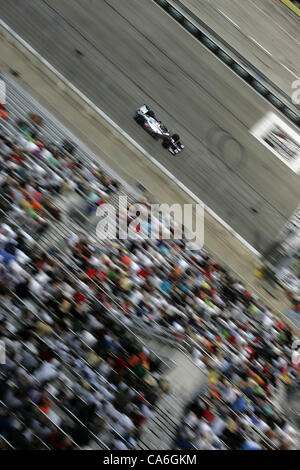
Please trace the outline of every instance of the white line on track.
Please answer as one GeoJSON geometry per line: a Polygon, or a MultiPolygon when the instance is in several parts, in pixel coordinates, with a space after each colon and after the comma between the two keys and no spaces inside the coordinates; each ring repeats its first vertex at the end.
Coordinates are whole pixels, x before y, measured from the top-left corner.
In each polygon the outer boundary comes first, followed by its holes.
{"type": "Polygon", "coordinates": [[[286,66],[282,63],[281,64],[282,66],[295,77],[298,79],[300,77],[296,74],[286,66]]]}
{"type": "Polygon", "coordinates": [[[247,37],[265,52],[265,53],[272,57],[272,54],[259,43],[256,39],[251,36],[249,36],[247,37]]]}
{"type": "MultiPolygon", "coordinates": [[[[291,35],[289,32],[278,23],[274,20],[272,18],[271,22],[275,24],[286,34],[298,44],[300,44],[300,40],[291,35]]],[[[270,19],[270,16],[263,10],[257,5],[256,4],[253,0],[250,0],[254,7],[257,9],[270,19]]]]}
{"type": "MultiPolygon", "coordinates": [[[[298,44],[300,44],[300,40],[299,40],[286,31],[280,24],[273,20],[272,19],[272,23],[276,24],[287,36],[298,44]]],[[[237,29],[241,30],[242,28],[238,25],[228,16],[221,10],[217,9],[218,12],[234,25],[237,29]]],[[[272,54],[252,37],[250,36],[246,36],[252,41],[266,53],[273,58],[272,54]]],[[[250,0],[254,7],[262,13],[269,18],[269,17],[266,12],[256,5],[254,1],[250,0]]],[[[294,77],[299,78],[298,75],[297,75],[286,66],[282,63],[280,63],[281,66],[285,68],[288,72],[292,74],[294,77]]]]}
{"type": "Polygon", "coordinates": [[[230,22],[238,29],[240,30],[241,29],[239,25],[238,25],[228,16],[222,11],[219,9],[218,8],[218,12],[223,16],[230,22]]]}

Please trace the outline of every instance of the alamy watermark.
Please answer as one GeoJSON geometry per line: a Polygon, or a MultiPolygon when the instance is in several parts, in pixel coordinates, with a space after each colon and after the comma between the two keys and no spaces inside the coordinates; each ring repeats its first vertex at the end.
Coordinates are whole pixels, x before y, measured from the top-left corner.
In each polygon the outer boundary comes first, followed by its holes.
{"type": "Polygon", "coordinates": [[[200,204],[186,204],[182,205],[175,203],[171,205],[165,204],[152,204],[142,203],[128,204],[128,200],[126,196],[120,196],[118,200],[118,207],[108,203],[102,205],[97,208],[96,214],[100,219],[97,225],[96,232],[98,238],[102,240],[109,239],[119,239],[124,240],[129,239],[144,240],[148,239],[159,240],[185,240],[187,249],[198,249],[202,247],[204,243],[204,205],[200,204]]]}

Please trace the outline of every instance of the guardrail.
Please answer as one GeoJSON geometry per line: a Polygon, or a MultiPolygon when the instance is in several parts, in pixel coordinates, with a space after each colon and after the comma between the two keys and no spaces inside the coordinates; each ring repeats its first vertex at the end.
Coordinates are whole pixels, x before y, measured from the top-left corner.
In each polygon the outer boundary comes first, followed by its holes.
{"type": "Polygon", "coordinates": [[[219,59],[266,100],[299,128],[300,128],[300,114],[296,113],[285,103],[288,102],[299,110],[299,106],[292,104],[292,99],[244,58],[212,30],[207,26],[183,4],[178,0],[174,0],[172,4],[167,0],[152,0],[191,34],[203,45],[219,59]],[[174,7],[173,3],[175,3],[193,19],[194,23],[178,9],[174,7]],[[229,50],[232,54],[230,54],[217,43],[216,40],[229,50]],[[280,98],[271,91],[270,86],[282,97],[280,98]],[[259,74],[260,80],[254,76],[259,74]],[[239,60],[233,57],[234,54],[239,60]],[[200,26],[196,25],[197,22],[200,26]]]}

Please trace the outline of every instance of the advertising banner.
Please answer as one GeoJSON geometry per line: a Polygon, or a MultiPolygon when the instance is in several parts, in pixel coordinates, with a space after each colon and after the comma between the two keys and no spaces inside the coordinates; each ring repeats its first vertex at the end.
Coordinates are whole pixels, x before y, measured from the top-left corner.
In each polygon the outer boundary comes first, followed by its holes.
{"type": "Polygon", "coordinates": [[[293,171],[298,174],[300,173],[300,134],[295,129],[290,126],[282,119],[278,117],[275,113],[269,112],[249,131],[255,137],[273,153],[293,171]]]}

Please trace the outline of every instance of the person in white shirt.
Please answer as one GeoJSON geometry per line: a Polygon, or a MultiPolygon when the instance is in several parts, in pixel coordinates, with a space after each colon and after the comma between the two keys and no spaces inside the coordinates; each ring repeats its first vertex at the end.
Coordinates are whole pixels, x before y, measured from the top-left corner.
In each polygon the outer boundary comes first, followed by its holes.
{"type": "Polygon", "coordinates": [[[196,414],[191,411],[189,411],[187,415],[186,415],[184,419],[184,423],[191,427],[198,425],[199,421],[198,416],[197,418],[196,414]]]}
{"type": "Polygon", "coordinates": [[[263,325],[265,329],[269,329],[274,324],[274,320],[270,313],[265,313],[262,320],[263,325]]]}
{"type": "Polygon", "coordinates": [[[42,270],[40,270],[35,276],[34,278],[36,282],[38,282],[41,286],[45,286],[50,279],[50,277],[42,270]]]}
{"type": "Polygon", "coordinates": [[[133,288],[131,292],[129,297],[131,302],[135,305],[138,305],[143,298],[144,298],[144,294],[142,292],[139,288],[133,288]]]}
{"type": "Polygon", "coordinates": [[[29,285],[29,289],[32,294],[38,297],[41,297],[43,293],[43,289],[42,285],[33,278],[30,278],[29,285]]]}
{"type": "Polygon", "coordinates": [[[209,435],[213,435],[213,431],[211,427],[208,423],[208,421],[204,418],[202,418],[199,423],[198,425],[198,429],[201,434],[204,435],[204,434],[209,435]]]}
{"type": "Polygon", "coordinates": [[[112,449],[115,450],[129,450],[129,449],[125,444],[124,442],[119,439],[114,439],[112,442],[112,449]]]}
{"type": "Polygon", "coordinates": [[[45,361],[33,374],[36,379],[41,382],[48,381],[52,379],[57,376],[59,363],[57,360],[53,359],[52,360],[51,362],[47,362],[45,361]]]}
{"type": "Polygon", "coordinates": [[[15,239],[17,236],[16,232],[8,225],[4,223],[1,224],[1,229],[4,234],[5,235],[10,238],[11,238],[15,239]]]}
{"type": "Polygon", "coordinates": [[[148,419],[152,419],[155,415],[155,413],[150,407],[145,404],[142,404],[141,409],[142,414],[148,419]]]}
{"type": "Polygon", "coordinates": [[[53,155],[45,146],[41,151],[40,153],[40,157],[45,161],[49,160],[53,155]]]}
{"type": "Polygon", "coordinates": [[[29,256],[28,256],[20,250],[18,248],[16,251],[16,259],[19,264],[23,265],[29,262],[30,260],[29,256]]]}
{"type": "Polygon", "coordinates": [[[123,426],[127,433],[128,432],[133,431],[135,428],[135,426],[131,419],[124,413],[121,413],[118,419],[121,426],[123,426]]]}
{"type": "Polygon", "coordinates": [[[225,429],[227,425],[226,421],[220,416],[216,414],[213,422],[211,425],[212,430],[215,434],[216,436],[220,436],[223,432],[225,429]]]}

